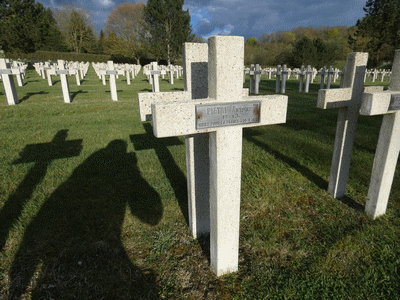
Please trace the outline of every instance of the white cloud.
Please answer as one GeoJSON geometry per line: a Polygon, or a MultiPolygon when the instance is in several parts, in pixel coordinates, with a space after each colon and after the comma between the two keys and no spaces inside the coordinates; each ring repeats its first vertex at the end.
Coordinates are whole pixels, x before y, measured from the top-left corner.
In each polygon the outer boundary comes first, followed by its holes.
{"type": "Polygon", "coordinates": [[[110,0],[94,0],[93,2],[98,5],[102,6],[103,8],[107,8],[114,7],[115,5],[114,1],[110,0]]]}

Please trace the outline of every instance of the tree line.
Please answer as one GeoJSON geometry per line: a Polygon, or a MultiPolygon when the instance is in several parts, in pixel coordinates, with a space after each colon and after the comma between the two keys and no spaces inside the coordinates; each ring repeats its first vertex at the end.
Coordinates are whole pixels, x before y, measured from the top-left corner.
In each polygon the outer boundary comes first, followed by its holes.
{"type": "Polygon", "coordinates": [[[263,34],[259,40],[252,38],[247,39],[245,46],[245,64],[256,63],[263,65],[271,66],[279,64],[286,64],[292,67],[298,67],[302,65],[311,65],[319,68],[325,65],[331,65],[336,61],[345,60],[348,52],[352,52],[348,42],[348,36],[353,33],[355,29],[342,26],[340,27],[322,27],[318,28],[310,27],[298,27],[290,31],[285,32],[281,31],[270,34],[263,34]]]}
{"type": "MultiPolygon", "coordinates": [[[[137,64],[142,58],[175,62],[181,57],[183,42],[204,42],[192,32],[189,12],[182,9],[184,0],[148,0],[147,4],[127,2],[117,6],[110,12],[105,23],[105,28],[96,35],[89,11],[68,5],[52,10],[33,0],[0,0],[0,50],[10,53],[31,53],[39,50],[81,53],[108,54],[122,61],[128,59],[137,64]]],[[[347,53],[355,51],[369,52],[369,67],[389,66],[395,50],[400,48],[400,0],[368,0],[364,6],[365,16],[358,20],[355,26],[323,27],[318,28],[308,27],[299,27],[289,31],[263,34],[259,40],[253,37],[247,40],[245,46],[245,64],[256,63],[270,66],[284,63],[294,67],[311,64],[316,67],[334,64],[335,61],[345,61],[347,53]]]]}
{"type": "Polygon", "coordinates": [[[191,29],[189,12],[182,9],[184,0],[148,0],[146,5],[141,2],[133,3],[127,2],[117,6],[110,12],[105,23],[105,28],[97,35],[94,30],[94,25],[89,12],[81,8],[67,5],[54,9],[45,8],[41,3],[37,3],[33,0],[0,0],[0,49],[8,53],[31,53],[37,51],[50,51],[99,54],[109,54],[121,60],[130,60],[135,63],[139,63],[141,58],[164,60],[169,63],[174,62],[181,57],[183,43],[197,40],[191,29]]]}
{"type": "Polygon", "coordinates": [[[255,63],[271,66],[279,64],[286,64],[292,67],[298,67],[302,65],[311,65],[319,68],[325,65],[332,65],[336,62],[346,60],[347,54],[351,52],[369,52],[368,67],[377,67],[390,68],[395,49],[400,49],[400,0],[367,0],[364,7],[365,17],[358,20],[355,26],[323,27],[318,28],[308,27],[299,27],[287,32],[280,31],[270,34],[263,34],[258,41],[255,37],[247,39],[245,47],[245,64],[255,63]]]}

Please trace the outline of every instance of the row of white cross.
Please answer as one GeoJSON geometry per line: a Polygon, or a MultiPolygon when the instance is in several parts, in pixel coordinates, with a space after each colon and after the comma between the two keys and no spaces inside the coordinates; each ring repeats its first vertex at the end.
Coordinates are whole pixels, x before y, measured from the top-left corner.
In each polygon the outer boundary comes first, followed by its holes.
{"type": "Polygon", "coordinates": [[[244,75],[250,75],[250,94],[259,94],[259,86],[261,79],[261,75],[265,74],[270,80],[272,76],[276,76],[276,93],[285,93],[286,86],[286,82],[292,74],[295,79],[299,79],[299,92],[303,92],[303,84],[305,87],[304,91],[308,94],[309,88],[309,84],[314,82],[316,76],[320,74],[320,80],[321,84],[320,88],[324,88],[326,80],[326,86],[329,90],[332,80],[335,83],[339,76],[343,76],[343,70],[341,73],[339,69],[333,69],[332,65],[327,71],[326,66],[319,71],[309,65],[308,65],[306,70],[303,65],[300,69],[294,69],[292,70],[285,65],[278,65],[276,69],[271,68],[261,69],[261,66],[257,64],[256,66],[252,65],[244,70],[244,75]]]}
{"type": "Polygon", "coordinates": [[[127,84],[130,85],[131,83],[130,78],[134,79],[137,75],[140,70],[141,66],[140,65],[118,64],[114,64],[113,61],[108,61],[107,64],[101,63],[91,63],[98,77],[102,79],[103,85],[106,85],[106,76],[109,76],[110,89],[111,93],[111,99],[114,101],[118,101],[118,98],[116,84],[116,79],[119,75],[126,76],[127,84]]]}
{"type": "MultiPolygon", "coordinates": [[[[49,86],[53,86],[52,75],[57,75],[58,65],[59,64],[48,61],[46,62],[37,62],[32,64],[38,74],[44,79],[47,78],[49,86]]],[[[77,62],[64,62],[65,70],[68,70],[68,75],[75,75],[77,85],[80,85],[80,80],[86,76],[89,67],[89,63],[77,62]]]]}
{"type": "MultiPolygon", "coordinates": [[[[154,136],[159,137],[186,136],[186,151],[190,231],[194,237],[210,233],[211,266],[217,276],[236,271],[238,266],[242,133],[244,127],[268,125],[286,122],[286,116],[288,97],[284,95],[275,95],[251,97],[246,97],[247,91],[243,89],[243,73],[244,41],[242,37],[210,37],[207,44],[184,44],[184,76],[185,92],[138,93],[139,108],[141,120],[152,120],[154,136]]],[[[318,95],[318,107],[325,109],[330,108],[339,108],[339,113],[329,186],[329,192],[336,198],[342,198],[345,192],[357,119],[359,114],[369,115],[384,114],[384,119],[380,134],[365,211],[374,218],[385,213],[400,147],[400,52],[397,50],[392,73],[392,78],[388,92],[375,87],[364,89],[363,85],[368,53],[352,53],[348,55],[342,89],[321,89],[318,95]]]]}
{"type": "MultiPolygon", "coordinates": [[[[340,70],[331,66],[328,69],[324,67],[318,70],[310,66],[306,68],[304,65],[299,68],[287,68],[283,70],[281,65],[278,65],[277,68],[261,68],[259,64],[256,64],[256,69],[258,65],[260,71],[261,69],[261,74],[266,75],[269,80],[271,80],[273,75],[274,76],[278,75],[282,76],[282,72],[286,73],[288,80],[292,75],[295,79],[299,79],[299,75],[306,75],[306,73],[310,73],[312,83],[315,79],[317,75],[323,75],[326,81],[327,76],[330,75],[333,77],[334,83],[338,77],[344,74],[344,68],[340,70]]],[[[379,69],[366,69],[365,72],[364,82],[366,82],[370,77],[370,81],[375,82],[380,75],[381,83],[386,79],[384,78],[389,78],[391,74],[391,70],[379,69]]],[[[251,75],[250,71],[254,70],[254,63],[249,68],[245,68],[244,75],[251,75]]]]}
{"type": "MultiPolygon", "coordinates": [[[[332,82],[336,82],[339,77],[341,78],[340,87],[343,85],[343,76],[345,72],[344,67],[340,72],[340,70],[331,66],[327,69],[325,66],[319,70],[312,68],[309,64],[307,67],[301,66],[301,68],[290,69],[285,65],[278,65],[277,68],[266,68],[262,69],[258,63],[254,67],[253,63],[249,68],[245,68],[244,75],[245,75],[250,75],[250,94],[259,94],[259,86],[261,79],[261,75],[266,75],[270,81],[273,75],[276,77],[276,93],[285,93],[286,82],[292,74],[296,80],[299,79],[299,92],[303,92],[303,85],[304,87],[304,92],[309,93],[309,84],[313,82],[318,74],[320,77],[320,89],[326,88],[329,89],[332,82]]],[[[390,78],[391,74],[391,71],[373,69],[375,70],[365,70],[364,81],[365,83],[371,77],[370,81],[375,82],[379,74],[381,77],[381,82],[383,82],[385,78],[390,78]]],[[[244,83],[245,81],[245,76],[244,77],[244,83]]]]}
{"type": "MultiPolygon", "coordinates": [[[[61,85],[63,94],[64,103],[71,103],[71,98],[68,79],[67,75],[75,75],[77,85],[81,84],[80,80],[86,76],[90,63],[66,62],[59,59],[57,63],[45,62],[40,62],[32,63],[37,73],[45,79],[47,78],[49,86],[53,85],[52,76],[60,76],[61,85]]],[[[12,75],[16,75],[18,83],[21,87],[24,84],[22,80],[26,72],[27,65],[19,65],[15,67],[11,67],[10,61],[5,59],[0,59],[0,73],[3,80],[3,84],[5,88],[7,100],[9,105],[14,105],[19,103],[17,93],[12,75]]],[[[136,76],[140,70],[140,66],[135,65],[123,66],[116,65],[115,69],[113,62],[109,61],[107,66],[100,65],[105,68],[98,68],[99,64],[92,64],[96,72],[102,78],[105,85],[105,76],[110,75],[110,87],[112,100],[117,101],[117,92],[115,80],[115,77],[119,75],[127,75],[128,84],[130,84],[130,78],[129,73],[132,72],[132,79],[136,76]]]]}
{"type": "Polygon", "coordinates": [[[162,65],[158,66],[157,62],[153,62],[143,67],[143,72],[147,77],[149,82],[153,87],[153,92],[159,92],[159,82],[158,80],[160,75],[164,80],[166,74],[168,74],[169,78],[169,82],[170,84],[174,84],[174,76],[175,76],[177,80],[181,75],[182,77],[183,68],[180,66],[169,65],[167,66],[162,65]]]}
{"type": "Polygon", "coordinates": [[[106,63],[91,63],[95,71],[97,76],[102,80],[103,85],[106,85],[106,77],[104,76],[111,75],[115,75],[118,80],[119,75],[125,76],[129,86],[131,83],[131,79],[134,79],[138,74],[141,68],[141,65],[129,64],[117,64],[112,62],[111,60],[106,63]]]}

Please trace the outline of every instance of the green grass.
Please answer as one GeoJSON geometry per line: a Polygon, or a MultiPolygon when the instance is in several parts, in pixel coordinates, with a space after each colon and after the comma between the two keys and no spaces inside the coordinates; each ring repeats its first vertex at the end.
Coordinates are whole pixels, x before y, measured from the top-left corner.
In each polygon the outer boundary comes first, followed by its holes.
{"type": "MultiPolygon", "coordinates": [[[[91,68],[81,86],[76,86],[74,77],[69,77],[73,103],[63,104],[60,82],[54,77],[55,86],[51,87],[31,69],[23,87],[17,87],[20,105],[8,106],[2,88],[0,97],[0,298],[49,299],[253,299],[400,299],[400,168],[398,164],[386,215],[374,221],[363,213],[381,121],[381,117],[359,117],[346,198],[339,200],[332,198],[327,191],[338,110],[321,110],[316,108],[318,81],[312,85],[309,94],[298,93],[298,81],[289,81],[286,89],[289,100],[287,124],[244,129],[239,269],[237,273],[216,278],[209,267],[209,242],[206,236],[197,240],[191,239],[187,223],[187,206],[184,138],[157,139],[153,136],[151,122],[141,123],[138,116],[137,93],[152,90],[143,75],[138,76],[129,87],[123,77],[117,80],[118,102],[111,101],[109,85],[103,86],[91,68]]],[[[174,86],[169,85],[167,76],[160,84],[161,91],[183,90],[182,79],[176,80],[174,86]]],[[[275,83],[262,77],[261,94],[274,94],[275,83]]]]}

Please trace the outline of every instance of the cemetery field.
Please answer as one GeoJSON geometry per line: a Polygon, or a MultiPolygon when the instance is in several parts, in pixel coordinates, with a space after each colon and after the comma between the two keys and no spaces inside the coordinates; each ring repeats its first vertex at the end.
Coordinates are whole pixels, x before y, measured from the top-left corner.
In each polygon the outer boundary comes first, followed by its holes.
{"type": "MultiPolygon", "coordinates": [[[[287,124],[244,129],[243,142],[239,272],[216,278],[209,266],[209,237],[191,238],[189,232],[184,137],[159,139],[153,136],[151,122],[140,123],[137,100],[137,92],[151,92],[151,86],[142,72],[128,86],[123,75],[117,80],[118,102],[111,101],[109,82],[104,87],[91,66],[88,73],[77,87],[74,76],[68,76],[73,103],[64,103],[59,76],[54,78],[52,87],[32,69],[28,69],[24,87],[16,87],[20,105],[8,106],[2,84],[0,94],[0,299],[51,299],[359,299],[400,299],[400,166],[398,162],[386,215],[374,220],[363,214],[382,117],[359,117],[346,195],[342,200],[335,199],[327,193],[338,111],[334,109],[323,110],[316,107],[319,82],[310,85],[310,94],[298,93],[298,81],[291,79],[287,82],[286,93],[289,97],[287,124]]],[[[169,85],[167,76],[160,81],[160,91],[183,91],[183,79],[175,79],[175,85],[169,85]]],[[[275,94],[275,82],[262,75],[260,94],[275,94]]],[[[248,75],[244,87],[248,87],[248,75]]]]}

